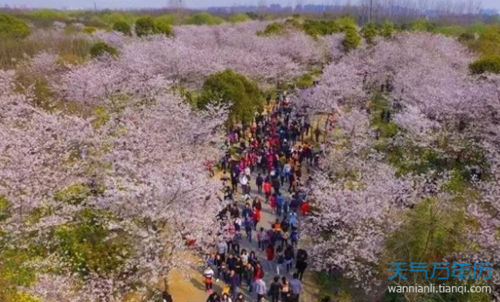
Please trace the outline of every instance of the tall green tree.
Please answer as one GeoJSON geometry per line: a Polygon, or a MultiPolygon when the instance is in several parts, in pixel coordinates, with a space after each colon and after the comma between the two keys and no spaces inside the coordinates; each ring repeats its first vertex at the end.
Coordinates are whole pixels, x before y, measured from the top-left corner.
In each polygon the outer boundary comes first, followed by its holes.
{"type": "Polygon", "coordinates": [[[209,104],[229,106],[229,124],[247,121],[248,122],[252,120],[256,112],[261,111],[264,105],[264,99],[261,91],[256,83],[237,73],[229,69],[223,71],[212,75],[207,78],[203,86],[202,92],[197,103],[200,108],[204,108],[209,104]]]}

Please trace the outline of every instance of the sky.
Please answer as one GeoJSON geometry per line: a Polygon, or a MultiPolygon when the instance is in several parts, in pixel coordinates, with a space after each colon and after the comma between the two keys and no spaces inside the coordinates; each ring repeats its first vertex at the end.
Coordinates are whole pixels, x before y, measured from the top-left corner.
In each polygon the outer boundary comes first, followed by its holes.
{"type": "MultiPolygon", "coordinates": [[[[93,8],[95,2],[98,8],[141,8],[146,7],[157,8],[166,7],[168,3],[168,0],[0,0],[0,6],[3,6],[7,4],[11,6],[22,6],[24,5],[30,8],[54,8],[59,9],[66,8],[70,9],[83,8],[93,8]]],[[[205,8],[211,6],[222,6],[243,5],[256,5],[259,0],[184,0],[188,7],[193,8],[205,8]]],[[[266,4],[278,3],[282,5],[289,5],[294,2],[299,1],[304,4],[311,3],[323,4],[328,2],[328,0],[266,0],[266,4]]],[[[482,8],[491,8],[500,10],[500,0],[482,0],[482,8]]]]}

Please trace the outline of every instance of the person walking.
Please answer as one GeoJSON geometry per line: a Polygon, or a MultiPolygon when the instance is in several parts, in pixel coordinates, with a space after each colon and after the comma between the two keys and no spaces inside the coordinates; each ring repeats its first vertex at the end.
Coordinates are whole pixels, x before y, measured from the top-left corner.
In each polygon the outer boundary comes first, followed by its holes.
{"type": "Polygon", "coordinates": [[[256,207],[254,207],[252,216],[253,220],[253,224],[254,230],[257,230],[257,226],[260,221],[261,217],[261,215],[260,210],[256,207]]]}
{"type": "Polygon", "coordinates": [[[264,180],[260,173],[259,173],[256,179],[256,184],[258,191],[259,195],[262,191],[264,180]]]}
{"type": "Polygon", "coordinates": [[[279,300],[281,289],[281,284],[279,278],[279,276],[275,276],[273,281],[270,286],[269,293],[270,298],[271,296],[271,302],[279,302],[279,300]]]}
{"type": "Polygon", "coordinates": [[[292,268],[293,264],[294,256],[293,245],[292,247],[291,245],[287,247],[284,252],[285,263],[287,271],[288,274],[292,268]]]}
{"type": "Polygon", "coordinates": [[[276,271],[279,276],[280,274],[280,269],[282,268],[284,261],[284,254],[283,247],[281,244],[276,250],[276,257],[275,255],[276,263],[276,271]]]}
{"type": "Polygon", "coordinates": [[[224,240],[220,240],[217,244],[217,251],[220,261],[225,261],[225,257],[228,250],[228,246],[226,242],[224,240]]]}
{"type": "Polygon", "coordinates": [[[291,296],[290,302],[298,302],[303,288],[302,283],[298,278],[298,274],[294,273],[296,274],[293,274],[293,278],[290,282],[291,296]]]}
{"type": "Polygon", "coordinates": [[[235,301],[233,302],[245,302],[245,299],[243,294],[242,293],[238,293],[238,294],[235,301]]]}
{"type": "Polygon", "coordinates": [[[213,269],[209,266],[204,270],[203,276],[204,275],[205,280],[204,280],[206,292],[210,294],[213,290],[213,281],[214,273],[213,269]]]}
{"type": "Polygon", "coordinates": [[[261,227],[257,234],[258,245],[258,249],[262,250],[263,251],[264,249],[265,240],[264,242],[265,233],[264,228],[261,227]]]}
{"type": "Polygon", "coordinates": [[[206,302],[221,302],[221,298],[218,293],[214,292],[207,298],[206,302]]]}
{"type": "Polygon", "coordinates": [[[272,186],[269,180],[267,179],[266,179],[263,184],[263,188],[265,195],[265,201],[268,202],[272,192],[272,186]]]}
{"type": "Polygon", "coordinates": [[[275,254],[274,247],[272,244],[268,244],[267,248],[266,249],[266,257],[268,266],[271,271],[273,268],[273,263],[275,254]]]}
{"type": "Polygon", "coordinates": [[[167,289],[162,292],[162,302],[173,302],[173,298],[172,297],[167,290],[167,289]]]}
{"type": "Polygon", "coordinates": [[[244,269],[244,273],[243,275],[245,280],[248,287],[249,292],[251,293],[252,291],[254,276],[254,272],[255,270],[253,264],[249,262],[250,263],[247,263],[244,269]]]}
{"type": "Polygon", "coordinates": [[[243,172],[239,179],[239,181],[242,187],[242,194],[249,194],[250,191],[249,182],[247,175],[244,173],[243,172]]]}
{"type": "Polygon", "coordinates": [[[221,302],[232,302],[232,298],[228,295],[230,294],[224,293],[223,293],[222,297],[221,302]]]}
{"type": "Polygon", "coordinates": [[[282,302],[289,302],[290,294],[290,286],[285,276],[282,277],[281,286],[281,296],[282,302]]]}
{"type": "Polygon", "coordinates": [[[263,279],[265,274],[261,264],[258,260],[255,265],[254,276],[254,281],[258,280],[259,279],[263,279]]]}
{"type": "Polygon", "coordinates": [[[244,225],[245,230],[247,239],[248,239],[251,244],[252,241],[252,237],[253,225],[253,221],[251,219],[247,218],[245,218],[244,225]]]}
{"type": "Polygon", "coordinates": [[[267,292],[267,288],[266,284],[262,278],[255,280],[253,287],[254,286],[253,290],[257,298],[257,302],[263,302],[267,292]]]}
{"type": "Polygon", "coordinates": [[[297,252],[297,256],[296,267],[298,276],[301,281],[302,281],[303,275],[308,265],[307,260],[307,256],[308,258],[307,252],[303,249],[299,249],[297,252]]]}
{"type": "Polygon", "coordinates": [[[236,299],[239,283],[240,285],[240,280],[238,274],[236,274],[235,270],[231,270],[230,275],[230,281],[229,283],[230,287],[231,299],[236,299]]]}

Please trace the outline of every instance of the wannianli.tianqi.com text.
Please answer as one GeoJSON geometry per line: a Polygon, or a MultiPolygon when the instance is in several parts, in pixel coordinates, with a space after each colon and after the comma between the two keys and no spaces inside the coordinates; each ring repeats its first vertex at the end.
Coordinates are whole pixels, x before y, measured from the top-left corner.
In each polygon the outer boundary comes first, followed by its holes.
{"type": "Polygon", "coordinates": [[[437,285],[431,284],[427,286],[416,285],[402,286],[388,286],[388,291],[391,293],[463,293],[491,293],[491,286],[467,286],[465,285],[459,286],[437,285]]]}

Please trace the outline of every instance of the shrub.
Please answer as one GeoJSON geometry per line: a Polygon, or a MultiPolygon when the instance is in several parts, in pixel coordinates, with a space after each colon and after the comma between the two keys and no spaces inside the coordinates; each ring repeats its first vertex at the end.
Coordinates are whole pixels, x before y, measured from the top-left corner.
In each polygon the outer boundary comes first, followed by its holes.
{"type": "Polygon", "coordinates": [[[112,231],[108,230],[105,225],[101,223],[102,218],[113,219],[106,212],[87,209],[85,209],[76,215],[74,221],[70,224],[56,227],[52,235],[57,239],[55,245],[51,248],[53,252],[58,252],[70,268],[76,273],[83,277],[93,273],[103,276],[112,273],[120,271],[131,252],[130,246],[126,243],[131,239],[125,234],[118,234],[118,236],[112,236],[112,231]]]}
{"type": "Polygon", "coordinates": [[[9,38],[23,38],[27,37],[30,33],[30,29],[27,24],[23,21],[19,19],[4,14],[0,14],[0,39],[9,38]]]}
{"type": "Polygon", "coordinates": [[[345,31],[349,29],[350,28],[356,28],[357,25],[355,20],[352,17],[348,16],[343,16],[336,21],[339,26],[341,31],[345,31]]]}
{"type": "Polygon", "coordinates": [[[449,36],[457,36],[457,37],[463,34],[463,32],[464,34],[466,29],[464,27],[456,25],[451,25],[453,26],[447,26],[437,27],[435,31],[437,33],[438,33],[449,36]]]}
{"type": "Polygon", "coordinates": [[[83,32],[90,35],[96,32],[97,29],[94,27],[85,27],[83,30],[83,32]]]}
{"type": "Polygon", "coordinates": [[[341,31],[340,25],[334,20],[313,20],[309,19],[304,21],[304,23],[302,27],[305,33],[313,37],[318,36],[330,35],[341,31]]]}
{"type": "Polygon", "coordinates": [[[6,197],[4,196],[0,196],[0,221],[1,221],[9,217],[10,215],[10,204],[6,197]]]}
{"type": "Polygon", "coordinates": [[[26,264],[30,260],[32,255],[30,255],[24,250],[20,248],[12,249],[14,248],[8,248],[4,246],[0,251],[0,295],[0,301],[11,302],[19,302],[14,298],[13,300],[11,294],[16,293],[17,287],[26,287],[32,284],[36,280],[36,276],[35,272],[32,268],[28,268],[26,264]]]}
{"type": "Polygon", "coordinates": [[[458,37],[458,41],[462,43],[467,44],[471,43],[475,41],[475,34],[473,33],[465,32],[467,33],[463,33],[458,37]]]}
{"type": "Polygon", "coordinates": [[[229,119],[230,124],[242,121],[248,122],[252,120],[256,112],[262,110],[264,104],[264,100],[261,92],[257,84],[241,75],[236,73],[229,69],[215,74],[208,77],[204,84],[197,104],[200,108],[204,108],[209,104],[224,104],[230,106],[229,119]]]}
{"type": "Polygon", "coordinates": [[[478,51],[483,55],[496,54],[500,54],[500,26],[490,26],[482,33],[473,48],[478,51]]]}
{"type": "Polygon", "coordinates": [[[377,35],[377,30],[375,24],[371,23],[368,23],[362,28],[361,33],[362,37],[368,42],[366,43],[373,44],[374,42],[374,40],[377,35]]]}
{"type": "Polygon", "coordinates": [[[132,34],[130,25],[124,21],[118,21],[113,24],[113,30],[117,31],[129,36],[132,34]]]}
{"type": "Polygon", "coordinates": [[[234,14],[236,15],[231,15],[228,19],[230,22],[234,23],[241,22],[245,22],[250,20],[250,17],[246,14],[234,14]]]}
{"type": "Polygon", "coordinates": [[[170,14],[167,14],[160,16],[155,19],[156,22],[159,22],[170,25],[179,24],[181,21],[178,15],[170,14]]]}
{"type": "Polygon", "coordinates": [[[107,54],[114,57],[118,55],[118,50],[115,48],[103,42],[98,42],[91,47],[90,52],[92,58],[100,57],[101,56],[107,54]]]}
{"type": "Polygon", "coordinates": [[[436,26],[435,24],[428,21],[429,20],[421,19],[416,19],[410,23],[409,29],[412,31],[425,31],[432,32],[435,30],[436,26]]]}
{"type": "Polygon", "coordinates": [[[55,193],[54,198],[57,201],[68,203],[73,205],[77,205],[84,201],[87,197],[91,195],[91,189],[87,186],[85,184],[77,183],[65,189],[59,191],[55,193]]]}
{"type": "Polygon", "coordinates": [[[257,13],[253,12],[247,12],[245,13],[250,19],[255,20],[259,19],[259,15],[257,13]]]}
{"type": "Polygon", "coordinates": [[[37,27],[48,27],[52,26],[55,21],[64,22],[69,20],[68,15],[64,12],[56,10],[46,9],[39,10],[34,10],[27,13],[27,18],[37,27]]]}
{"type": "Polygon", "coordinates": [[[489,72],[499,74],[500,72],[500,55],[491,55],[480,58],[469,65],[469,67],[470,71],[474,74],[481,74],[487,72],[489,72]]]}
{"type": "Polygon", "coordinates": [[[394,25],[391,21],[385,21],[381,24],[380,29],[380,35],[385,38],[391,38],[393,35],[395,30],[394,25]]]}
{"type": "Polygon", "coordinates": [[[118,22],[124,22],[128,24],[130,24],[134,23],[136,18],[133,14],[125,13],[112,12],[110,13],[106,13],[100,16],[100,19],[105,22],[109,24],[114,24],[118,22]]]}
{"type": "Polygon", "coordinates": [[[342,45],[345,51],[347,52],[356,49],[359,45],[361,41],[361,39],[358,34],[356,28],[352,27],[350,27],[345,30],[345,36],[343,42],[342,40],[342,45]]]}
{"type": "Polygon", "coordinates": [[[296,18],[289,18],[285,20],[285,25],[291,27],[297,28],[300,29],[302,27],[298,19],[296,18]]]}
{"type": "Polygon", "coordinates": [[[296,79],[293,84],[298,88],[303,89],[309,88],[313,86],[314,82],[314,80],[313,76],[309,74],[306,74],[296,79]]]}
{"type": "Polygon", "coordinates": [[[171,25],[167,23],[162,19],[156,19],[155,22],[155,27],[154,32],[157,34],[163,34],[167,36],[173,36],[174,34],[171,25]]]}
{"type": "Polygon", "coordinates": [[[187,22],[188,24],[197,25],[215,25],[223,23],[224,21],[223,19],[219,17],[215,17],[210,14],[205,12],[200,12],[202,13],[197,13],[193,15],[189,18],[187,22]]]}
{"type": "Polygon", "coordinates": [[[136,23],[135,29],[137,36],[141,37],[144,36],[150,35],[154,33],[155,24],[154,19],[148,16],[146,17],[142,17],[137,20],[136,23]]]}
{"type": "Polygon", "coordinates": [[[285,33],[285,28],[282,23],[274,22],[269,24],[268,24],[264,30],[262,31],[257,32],[257,35],[262,36],[280,35],[284,33],[285,33]]]}
{"type": "Polygon", "coordinates": [[[137,36],[141,37],[153,34],[164,34],[168,36],[172,36],[173,32],[171,26],[161,19],[154,20],[154,19],[148,16],[139,18],[136,22],[136,27],[135,29],[137,36]]]}

